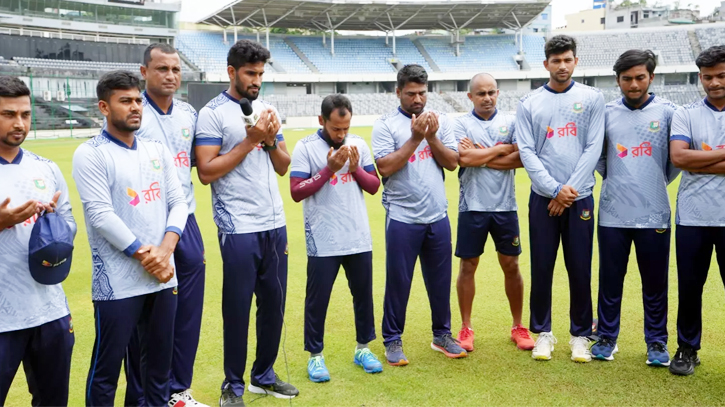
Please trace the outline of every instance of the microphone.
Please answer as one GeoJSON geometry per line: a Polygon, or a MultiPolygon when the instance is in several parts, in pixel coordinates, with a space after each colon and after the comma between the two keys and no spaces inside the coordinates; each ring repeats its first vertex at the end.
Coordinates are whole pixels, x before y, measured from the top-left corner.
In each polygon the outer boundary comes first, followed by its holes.
{"type": "Polygon", "coordinates": [[[242,118],[246,125],[250,127],[254,127],[260,118],[259,114],[255,112],[250,101],[246,98],[240,99],[240,105],[242,112],[242,118]]]}

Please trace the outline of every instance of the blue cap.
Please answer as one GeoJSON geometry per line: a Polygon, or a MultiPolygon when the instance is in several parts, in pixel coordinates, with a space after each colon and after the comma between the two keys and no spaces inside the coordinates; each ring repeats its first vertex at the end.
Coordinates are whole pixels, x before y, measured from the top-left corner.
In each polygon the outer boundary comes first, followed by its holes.
{"type": "Polygon", "coordinates": [[[66,221],[56,213],[45,213],[39,216],[31,232],[29,243],[29,253],[28,262],[31,275],[39,284],[52,285],[60,283],[65,280],[70,271],[72,259],[73,245],[73,233],[66,221]]]}

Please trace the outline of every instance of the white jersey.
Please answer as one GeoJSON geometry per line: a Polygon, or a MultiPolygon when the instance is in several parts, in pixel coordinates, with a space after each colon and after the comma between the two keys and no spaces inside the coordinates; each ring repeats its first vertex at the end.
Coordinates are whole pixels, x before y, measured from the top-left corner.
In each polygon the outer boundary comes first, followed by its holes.
{"type": "MultiPolygon", "coordinates": [[[[459,212],[475,211],[480,212],[498,212],[517,211],[515,192],[515,170],[500,170],[484,167],[461,167],[459,171],[460,189],[459,212]]],[[[473,111],[458,118],[455,123],[454,132],[457,142],[467,137],[477,148],[490,148],[500,144],[516,144],[515,123],[515,116],[496,111],[488,120],[482,118],[473,111]]]]}
{"type": "MultiPolygon", "coordinates": [[[[362,190],[349,170],[348,161],[321,189],[303,201],[304,223],[308,256],[317,257],[342,256],[372,251],[372,241],[366,206],[362,190]]],[[[327,167],[327,157],[330,147],[319,131],[297,142],[292,158],[290,177],[307,179],[327,167]]],[[[369,147],[361,137],[348,134],[344,144],[357,147],[360,155],[358,167],[368,172],[375,170],[369,147]]]]}
{"type": "MultiPolygon", "coordinates": [[[[229,173],[211,183],[214,220],[221,233],[230,234],[252,233],[276,229],[285,225],[285,216],[276,174],[268,152],[264,151],[261,146],[257,146],[229,173]]],[[[246,130],[238,100],[224,91],[200,110],[197,124],[195,146],[214,145],[221,147],[219,155],[226,154],[246,138],[246,130]]],[[[272,106],[259,100],[255,100],[251,103],[255,111],[259,112],[272,106]]],[[[284,141],[281,130],[276,139],[284,141]]]]}
{"type": "MultiPolygon", "coordinates": [[[[36,282],[30,274],[28,262],[30,235],[38,215],[0,232],[0,299],[0,333],[36,327],[69,315],[66,298],[61,284],[45,285],[36,282]]],[[[31,199],[46,203],[50,202],[55,192],[60,191],[61,195],[58,202],[57,213],[64,218],[75,236],[76,225],[71,212],[68,188],[58,165],[21,148],[15,159],[10,164],[0,157],[0,203],[10,196],[10,208],[19,206],[31,199]]]]}
{"type": "Polygon", "coordinates": [[[161,142],[142,137],[136,138],[132,148],[105,132],[79,146],[73,157],[73,174],[83,206],[93,264],[92,297],[95,302],[127,298],[157,292],[177,285],[176,275],[169,282],[162,284],[142,267],[139,261],[131,257],[143,244],[158,246],[162,241],[166,232],[183,233],[188,213],[188,209],[170,151],[161,142]]]}
{"type": "Polygon", "coordinates": [[[160,141],[170,150],[183,190],[190,213],[194,213],[196,206],[194,195],[194,189],[191,177],[191,168],[193,164],[193,146],[197,117],[197,111],[190,105],[180,100],[174,99],[167,113],[163,112],[153,101],[146,92],[143,92],[143,112],[141,128],[135,133],[137,137],[145,137],[160,141]]]}
{"type": "MultiPolygon", "coordinates": [[[[677,199],[677,205],[676,224],[686,226],[725,227],[725,174],[694,173],[687,171],[682,171],[682,178],[680,182],[677,199]]],[[[688,142],[693,150],[708,151],[725,148],[725,115],[705,99],[694,103],[680,107],[673,116],[671,128],[671,140],[680,140],[688,142]]]]}
{"type": "MultiPolygon", "coordinates": [[[[409,224],[429,224],[434,223],[446,217],[448,204],[445,192],[443,168],[437,164],[427,140],[423,140],[405,165],[398,171],[382,180],[384,188],[382,202],[390,219],[409,224]]],[[[380,159],[401,148],[411,137],[411,116],[399,108],[383,116],[374,123],[372,137],[372,144],[375,160],[380,159]]],[[[453,131],[452,120],[441,113],[437,135],[445,147],[457,152],[457,145],[453,131]]]]}

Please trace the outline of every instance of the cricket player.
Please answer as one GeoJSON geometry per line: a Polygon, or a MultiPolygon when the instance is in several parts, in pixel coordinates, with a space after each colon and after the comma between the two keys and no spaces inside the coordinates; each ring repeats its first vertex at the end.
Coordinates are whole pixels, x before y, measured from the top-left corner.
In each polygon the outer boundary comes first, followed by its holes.
{"type": "Polygon", "coordinates": [[[569,279],[570,301],[570,348],[574,362],[587,362],[591,360],[589,337],[592,330],[591,267],[594,226],[594,203],[592,192],[595,183],[594,170],[601,154],[604,136],[604,99],[600,91],[573,81],[572,76],[577,63],[575,39],[559,34],[546,42],[544,67],[551,73],[548,83],[522,98],[517,111],[515,127],[521,159],[532,183],[529,205],[529,218],[531,261],[530,330],[538,335],[531,357],[537,360],[550,360],[556,339],[551,330],[551,303],[553,274],[560,241],[563,245],[564,257],[569,279]]]}

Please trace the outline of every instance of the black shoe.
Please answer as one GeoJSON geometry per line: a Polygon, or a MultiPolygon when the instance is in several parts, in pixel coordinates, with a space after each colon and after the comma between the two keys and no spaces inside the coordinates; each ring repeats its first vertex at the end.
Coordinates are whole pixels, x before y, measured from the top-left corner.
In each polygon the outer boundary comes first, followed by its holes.
{"type": "Polygon", "coordinates": [[[292,385],[283,381],[275,373],[275,383],[270,385],[264,385],[257,383],[251,382],[248,387],[248,390],[253,393],[260,394],[266,394],[271,395],[277,398],[288,399],[296,397],[299,393],[298,389],[292,385]]]}
{"type": "Polygon", "coordinates": [[[694,374],[694,368],[700,364],[700,360],[695,349],[683,346],[679,347],[669,367],[670,372],[676,375],[690,375],[694,374]]]}
{"type": "Polygon", "coordinates": [[[243,400],[242,396],[237,396],[232,389],[230,385],[227,385],[223,390],[219,402],[219,407],[245,407],[245,404],[243,400]]]}

